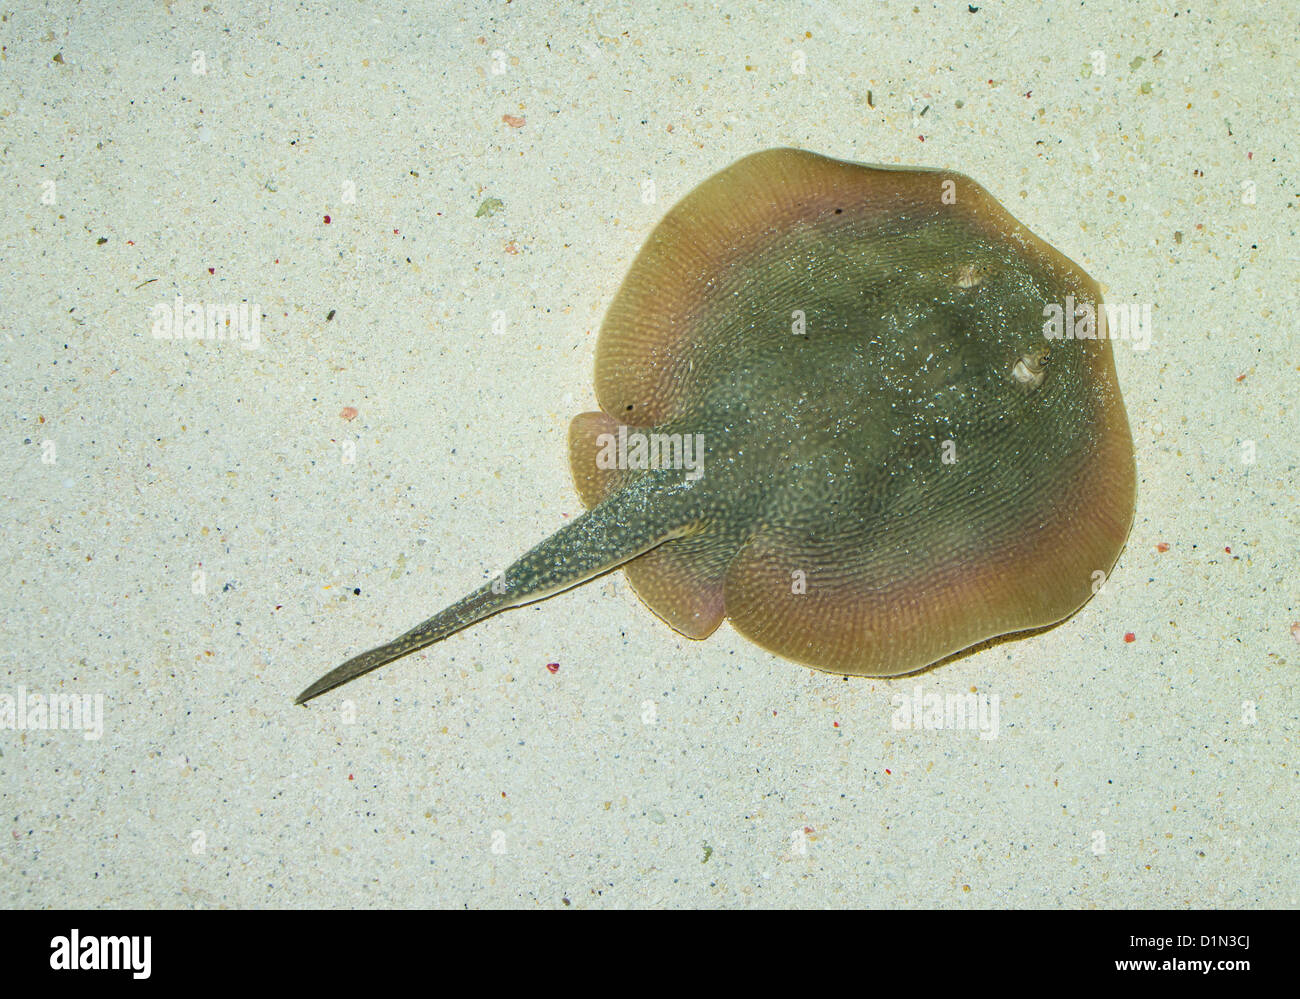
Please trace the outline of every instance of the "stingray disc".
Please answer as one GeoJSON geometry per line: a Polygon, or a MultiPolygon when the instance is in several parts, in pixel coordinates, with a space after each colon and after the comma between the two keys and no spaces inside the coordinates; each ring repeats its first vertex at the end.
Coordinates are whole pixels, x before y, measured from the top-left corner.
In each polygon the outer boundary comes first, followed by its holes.
{"type": "MultiPolygon", "coordinates": [[[[1059,622],[1086,602],[1117,559],[1133,519],[1135,462],[1098,287],[1079,267],[1028,231],[979,185],[953,172],[864,166],[787,148],[753,154],[700,184],[666,215],[641,250],[605,317],[596,350],[595,390],[602,412],[579,415],[570,431],[570,456],[581,497],[590,508],[650,474],[635,467],[609,467],[609,441],[620,433],[698,438],[702,468],[674,485],[672,515],[690,520],[691,529],[625,565],[632,586],[653,610],[683,634],[704,638],[726,617],[746,636],[781,656],[838,673],[889,675],[912,671],[990,637],[1059,622]]],[[[646,517],[669,516],[647,500],[646,517]]]]}

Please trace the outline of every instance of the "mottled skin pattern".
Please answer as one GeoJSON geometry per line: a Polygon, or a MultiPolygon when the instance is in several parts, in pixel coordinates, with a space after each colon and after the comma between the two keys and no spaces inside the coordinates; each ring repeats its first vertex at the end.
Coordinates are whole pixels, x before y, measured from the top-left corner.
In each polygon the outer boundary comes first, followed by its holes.
{"type": "Polygon", "coordinates": [[[651,236],[610,309],[597,350],[597,390],[603,411],[574,420],[569,453],[588,512],[526,554],[497,579],[394,641],[345,663],[302,693],[300,703],[499,611],[548,596],[625,563],[634,588],[662,618],[691,637],[706,637],[725,617],[757,643],[792,660],[843,673],[889,675],[913,671],[991,636],[1058,622],[1084,603],[1119,555],[1132,518],[1135,480],[1131,443],[1107,340],[1051,340],[1044,336],[1044,306],[1072,298],[1100,304],[1098,288],[1079,268],[1027,232],[978,186],[959,174],[863,167],[793,150],[772,150],[746,158],[704,183],[673,209],[651,236]],[[608,470],[595,468],[599,432],[616,433],[619,424],[644,432],[703,435],[703,474],[693,480],[680,469],[608,470]]]}

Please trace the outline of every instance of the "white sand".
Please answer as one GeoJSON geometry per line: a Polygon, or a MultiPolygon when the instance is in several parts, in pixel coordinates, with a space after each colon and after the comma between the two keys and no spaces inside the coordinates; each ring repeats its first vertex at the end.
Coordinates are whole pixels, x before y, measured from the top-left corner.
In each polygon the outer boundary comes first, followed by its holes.
{"type": "Polygon", "coordinates": [[[417,14],[391,3],[320,14],[152,4],[61,20],[14,10],[0,29],[1,377],[6,412],[2,694],[55,691],[103,698],[103,738],[58,730],[0,731],[0,903],[9,906],[774,906],[1295,906],[1298,898],[1296,495],[1297,15],[1291,6],[1178,7],[1093,3],[1044,9],[875,3],[832,10],[650,7],[417,14]],[[897,681],[842,680],[777,660],[724,627],[704,644],[680,638],[640,605],[620,575],[496,619],[302,709],[291,698],[318,674],[458,598],[580,509],[564,457],[567,420],[591,407],[594,330],[641,241],[678,196],[744,153],[790,144],[848,159],[961,169],[1104,284],[1109,300],[1154,305],[1151,350],[1117,344],[1117,364],[1137,447],[1140,486],[1133,536],[1105,593],[1060,628],[897,681]],[[150,309],[179,297],[189,302],[255,303],[264,314],[259,345],[155,340],[150,309]],[[1000,733],[894,729],[894,696],[922,692],[998,697],[1000,733]],[[1105,75],[1083,71],[1094,49],[1105,53],[1105,75]]]}

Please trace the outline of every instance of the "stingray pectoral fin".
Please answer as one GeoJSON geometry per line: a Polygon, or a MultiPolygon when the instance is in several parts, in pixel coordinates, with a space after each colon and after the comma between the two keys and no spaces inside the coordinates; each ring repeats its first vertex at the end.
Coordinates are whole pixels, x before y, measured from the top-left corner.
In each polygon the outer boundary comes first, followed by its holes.
{"type": "Polygon", "coordinates": [[[670,541],[628,563],[624,568],[629,583],[636,594],[653,612],[677,632],[696,640],[707,638],[715,631],[725,617],[724,592],[723,587],[727,566],[734,551],[724,533],[720,538],[717,529],[670,541]]]}
{"type": "Polygon", "coordinates": [[[299,705],[373,670],[441,640],[500,611],[548,597],[611,570],[669,540],[689,534],[695,525],[674,519],[667,493],[656,491],[655,484],[642,480],[611,496],[533,548],[498,577],[396,639],[348,660],[305,689],[295,700],[299,705]]]}
{"type": "MultiPolygon", "coordinates": [[[[981,463],[978,451],[964,464],[910,462],[899,454],[893,464],[909,471],[881,478],[864,466],[857,475],[800,480],[787,495],[774,495],[767,521],[746,543],[729,566],[724,589],[726,612],[737,631],[776,654],[829,672],[890,677],[912,672],[992,637],[1055,624],[1089,600],[1097,572],[1107,573],[1121,551],[1132,515],[1132,464],[1126,425],[1108,438],[1107,449],[1059,471],[1050,491],[1017,470],[995,475],[1001,464],[981,463]]],[[[1030,464],[1047,459],[1026,447],[1030,464]]]]}
{"type": "MultiPolygon", "coordinates": [[[[651,610],[675,630],[694,639],[703,639],[714,632],[724,617],[722,589],[726,566],[734,549],[714,532],[703,532],[698,536],[677,538],[639,556],[623,567],[630,585],[651,610]]],[[[585,506],[593,507],[625,487],[636,475],[602,460],[626,428],[605,412],[588,412],[577,415],[570,425],[568,439],[570,461],[575,484],[585,506]]]]}
{"type": "Polygon", "coordinates": [[[578,415],[571,422],[568,434],[569,459],[574,482],[584,506],[590,509],[626,486],[636,473],[617,467],[607,467],[612,463],[600,460],[617,441],[621,426],[614,418],[603,412],[586,412],[578,415]]]}

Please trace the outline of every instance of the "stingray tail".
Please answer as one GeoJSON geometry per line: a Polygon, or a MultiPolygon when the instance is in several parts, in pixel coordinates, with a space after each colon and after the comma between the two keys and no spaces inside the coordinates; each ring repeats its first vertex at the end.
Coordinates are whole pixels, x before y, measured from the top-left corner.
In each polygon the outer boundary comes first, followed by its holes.
{"type": "Polygon", "coordinates": [[[306,688],[294,702],[300,705],[349,681],[447,637],[498,612],[550,596],[610,570],[673,538],[691,533],[692,525],[664,515],[675,491],[641,480],[614,494],[555,533],[520,558],[501,575],[394,640],[350,659],[306,688]]]}

